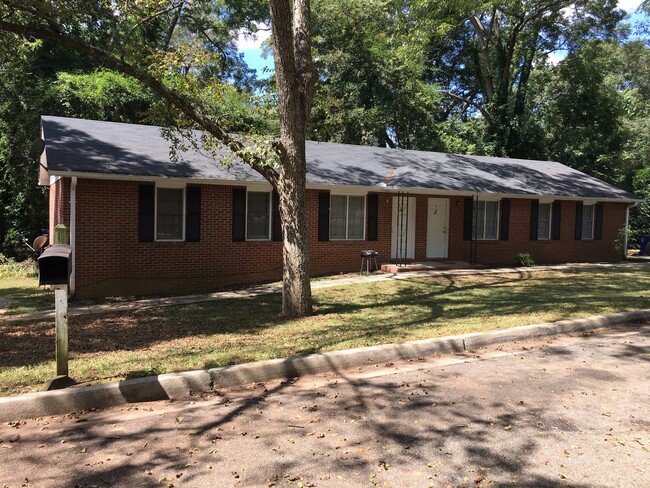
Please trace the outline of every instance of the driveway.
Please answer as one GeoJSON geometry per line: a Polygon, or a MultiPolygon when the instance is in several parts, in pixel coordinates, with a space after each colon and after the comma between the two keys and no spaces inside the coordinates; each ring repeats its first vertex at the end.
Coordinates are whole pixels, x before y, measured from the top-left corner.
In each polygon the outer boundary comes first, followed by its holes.
{"type": "Polygon", "coordinates": [[[0,485],[12,487],[113,486],[222,487],[233,486],[437,486],[562,486],[591,487],[650,486],[650,325],[611,330],[597,334],[540,340],[485,349],[467,354],[422,359],[285,382],[249,385],[190,402],[163,402],[0,425],[0,485]]]}

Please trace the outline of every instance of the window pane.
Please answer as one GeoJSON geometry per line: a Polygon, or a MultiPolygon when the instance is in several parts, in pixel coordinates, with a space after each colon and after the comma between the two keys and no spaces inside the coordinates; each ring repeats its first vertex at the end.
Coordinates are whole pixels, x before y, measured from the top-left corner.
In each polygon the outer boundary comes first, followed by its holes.
{"type": "Polygon", "coordinates": [[[346,239],[346,227],[347,205],[347,197],[342,195],[331,195],[330,200],[330,239],[346,239]]]}
{"type": "Polygon", "coordinates": [[[594,205],[583,205],[582,232],[582,239],[593,239],[593,223],[594,209],[594,205]]]}
{"type": "Polygon", "coordinates": [[[539,204],[538,209],[538,239],[550,239],[550,231],[551,209],[551,203],[547,204],[539,204]]]}
{"type": "Polygon", "coordinates": [[[156,240],[183,240],[183,203],[184,189],[173,189],[157,188],[157,219],[156,240]]]}
{"type": "Polygon", "coordinates": [[[364,235],[364,204],[365,198],[360,196],[350,196],[348,199],[348,239],[363,239],[364,235]]]}
{"type": "Polygon", "coordinates": [[[269,210],[270,194],[267,192],[248,192],[247,219],[247,239],[268,239],[269,235],[270,221],[269,210]]]}
{"type": "Polygon", "coordinates": [[[484,239],[497,239],[498,221],[498,202],[485,202],[485,212],[486,216],[485,221],[485,232],[484,239]]]}

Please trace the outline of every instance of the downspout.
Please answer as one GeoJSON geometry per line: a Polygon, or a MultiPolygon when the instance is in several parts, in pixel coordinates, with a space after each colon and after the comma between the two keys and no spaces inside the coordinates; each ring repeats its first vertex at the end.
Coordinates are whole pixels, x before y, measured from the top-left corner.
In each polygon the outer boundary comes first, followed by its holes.
{"type": "Polygon", "coordinates": [[[623,256],[626,261],[627,259],[628,250],[629,228],[629,217],[630,209],[636,207],[639,203],[638,201],[630,204],[626,207],[625,226],[624,239],[623,252],[623,256]]]}
{"type": "Polygon", "coordinates": [[[69,296],[70,298],[74,297],[76,290],[76,197],[77,177],[71,177],[70,198],[70,232],[69,241],[72,248],[70,285],[69,290],[69,296]]]}

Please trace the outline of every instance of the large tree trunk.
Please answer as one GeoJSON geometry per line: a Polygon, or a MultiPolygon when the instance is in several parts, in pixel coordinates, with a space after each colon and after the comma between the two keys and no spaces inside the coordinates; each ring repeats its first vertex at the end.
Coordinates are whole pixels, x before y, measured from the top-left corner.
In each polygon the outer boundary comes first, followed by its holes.
{"type": "Polygon", "coordinates": [[[306,157],[305,150],[306,128],[311,108],[316,78],[311,56],[309,14],[309,0],[293,0],[293,11],[290,0],[269,0],[273,39],[275,68],[280,120],[280,141],[278,149],[281,167],[275,185],[279,195],[284,245],[283,300],[283,315],[293,317],[304,316],[312,313],[306,207],[306,157]]]}
{"type": "Polygon", "coordinates": [[[283,245],[283,298],[282,307],[283,315],[291,317],[305,316],[312,314],[312,306],[310,280],[310,265],[308,241],[305,188],[306,174],[304,137],[298,136],[282,143],[287,152],[283,157],[281,173],[276,186],[279,195],[284,247],[283,245]]]}

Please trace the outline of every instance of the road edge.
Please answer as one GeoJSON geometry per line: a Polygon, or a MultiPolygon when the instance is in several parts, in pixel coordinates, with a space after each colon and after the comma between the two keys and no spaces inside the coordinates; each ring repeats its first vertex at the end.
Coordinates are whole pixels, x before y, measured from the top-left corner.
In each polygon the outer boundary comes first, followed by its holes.
{"type": "Polygon", "coordinates": [[[160,375],[55,391],[28,393],[0,399],[0,422],[5,422],[64,414],[84,410],[107,408],[133,403],[187,398],[226,387],[344,370],[363,366],[449,353],[469,351],[488,346],[548,336],[567,334],[629,323],[631,324],[650,320],[650,309],[643,310],[510,328],[506,329],[375,346],[269,360],[210,369],[160,375]]]}

